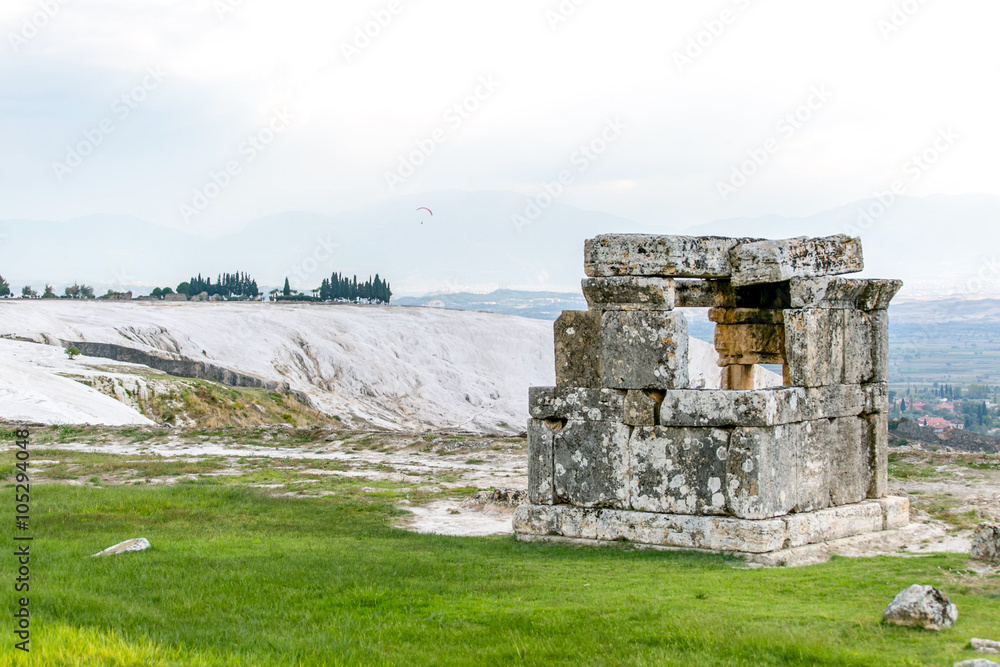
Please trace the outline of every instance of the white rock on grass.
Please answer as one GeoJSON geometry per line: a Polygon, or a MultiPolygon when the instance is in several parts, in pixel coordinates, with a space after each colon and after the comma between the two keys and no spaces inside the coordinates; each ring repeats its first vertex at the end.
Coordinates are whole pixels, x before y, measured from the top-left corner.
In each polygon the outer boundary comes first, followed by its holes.
{"type": "Polygon", "coordinates": [[[923,628],[935,631],[952,627],[959,616],[957,608],[944,593],[933,587],[914,584],[897,595],[884,611],[883,615],[886,622],[897,625],[923,628]]]}
{"type": "Polygon", "coordinates": [[[998,663],[985,659],[980,658],[976,659],[968,660],[962,662],[954,663],[953,667],[1000,667],[998,663]]]}
{"type": "Polygon", "coordinates": [[[93,557],[116,555],[121,553],[136,552],[146,550],[150,548],[150,544],[146,538],[136,538],[124,541],[93,555],[93,557]]]}
{"type": "Polygon", "coordinates": [[[972,648],[981,653],[994,654],[1000,654],[1000,642],[986,639],[973,638],[969,641],[972,648]]]}

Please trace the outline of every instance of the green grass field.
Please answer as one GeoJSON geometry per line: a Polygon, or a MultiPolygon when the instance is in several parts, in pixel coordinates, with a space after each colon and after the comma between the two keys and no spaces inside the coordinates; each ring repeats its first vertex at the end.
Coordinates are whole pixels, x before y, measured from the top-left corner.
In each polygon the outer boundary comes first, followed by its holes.
{"type": "MultiPolygon", "coordinates": [[[[969,574],[967,558],[955,555],[912,558],[838,559],[822,565],[791,569],[745,569],[738,560],[706,555],[640,551],[627,548],[585,549],[518,543],[512,538],[453,538],[414,534],[390,527],[401,513],[385,500],[349,494],[316,498],[271,497],[260,490],[197,482],[164,487],[42,485],[33,487],[32,636],[30,657],[14,651],[12,634],[5,630],[0,664],[105,665],[569,664],[576,665],[946,665],[975,656],[967,647],[970,637],[1000,638],[1000,578],[969,574]],[[938,633],[885,626],[880,612],[898,591],[913,583],[932,584],[946,590],[961,610],[956,628],[938,633]],[[89,555],[122,539],[142,536],[152,541],[151,551],[93,560],[89,555]]],[[[11,619],[15,595],[5,580],[4,619],[11,619]]],[[[2,575],[11,581],[13,559],[8,548],[2,575]]]]}

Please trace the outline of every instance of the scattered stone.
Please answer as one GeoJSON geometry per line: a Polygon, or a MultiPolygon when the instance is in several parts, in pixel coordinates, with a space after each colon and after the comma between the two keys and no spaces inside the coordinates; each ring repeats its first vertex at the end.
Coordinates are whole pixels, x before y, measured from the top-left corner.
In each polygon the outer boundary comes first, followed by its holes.
{"type": "Polygon", "coordinates": [[[986,659],[978,658],[955,663],[954,663],[953,667],[1000,667],[1000,664],[986,659]]]}
{"type": "Polygon", "coordinates": [[[889,623],[902,626],[917,627],[937,631],[952,627],[959,616],[957,608],[943,592],[931,586],[914,584],[898,594],[883,612],[884,620],[889,623]]]}
{"type": "Polygon", "coordinates": [[[860,240],[842,234],[828,237],[811,239],[806,237],[784,240],[768,240],[740,243],[729,252],[732,269],[731,280],[734,286],[787,281],[792,278],[834,275],[861,271],[864,267],[860,240]]]}
{"type": "Polygon", "coordinates": [[[528,502],[527,492],[510,488],[496,488],[491,490],[485,490],[479,491],[472,496],[461,503],[462,507],[483,508],[487,507],[500,508],[515,508],[528,502]]]}
{"type": "Polygon", "coordinates": [[[121,542],[93,555],[93,557],[116,555],[123,553],[136,552],[146,550],[150,548],[150,544],[146,538],[136,538],[121,542]]]}
{"type": "Polygon", "coordinates": [[[977,651],[982,653],[993,654],[1000,654],[1000,642],[991,640],[974,638],[969,641],[971,646],[971,647],[977,651]]]}
{"type": "Polygon", "coordinates": [[[985,522],[978,525],[972,539],[971,554],[972,559],[994,562],[1000,562],[1000,524],[985,522]]]}

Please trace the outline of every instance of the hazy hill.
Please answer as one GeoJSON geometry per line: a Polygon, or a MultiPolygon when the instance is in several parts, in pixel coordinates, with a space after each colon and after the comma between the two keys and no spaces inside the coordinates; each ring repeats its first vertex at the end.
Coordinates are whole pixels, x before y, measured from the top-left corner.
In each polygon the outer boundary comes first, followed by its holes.
{"type": "MultiPolygon", "coordinates": [[[[445,192],[395,198],[331,216],[292,211],[251,221],[236,232],[212,238],[200,235],[197,226],[185,231],[162,228],[134,218],[95,215],[64,222],[0,221],[0,271],[18,291],[23,284],[88,282],[100,289],[175,284],[197,272],[249,271],[262,286],[280,286],[286,275],[297,289],[313,289],[333,270],[366,277],[377,272],[389,279],[397,296],[436,292],[491,291],[498,287],[566,292],[577,290],[582,273],[583,239],[607,232],[689,233],[771,237],[814,236],[856,230],[859,213],[872,202],[858,202],[803,218],[768,217],[724,220],[684,230],[648,227],[611,215],[554,203],[529,225],[518,228],[511,216],[524,215],[529,199],[512,192],[445,192]],[[421,205],[433,209],[434,215],[416,211],[421,205]]],[[[921,199],[901,197],[863,233],[868,276],[900,277],[908,283],[904,293],[1000,293],[1000,258],[994,254],[1000,245],[1000,198],[986,195],[938,196],[921,199]],[[982,272],[986,282],[973,280],[982,272]]]]}

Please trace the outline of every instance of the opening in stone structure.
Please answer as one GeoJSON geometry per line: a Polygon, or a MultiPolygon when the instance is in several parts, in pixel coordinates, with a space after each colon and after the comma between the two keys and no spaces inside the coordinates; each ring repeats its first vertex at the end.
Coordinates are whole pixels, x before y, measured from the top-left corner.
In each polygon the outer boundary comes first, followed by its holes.
{"type": "MultiPolygon", "coordinates": [[[[786,366],[784,317],[782,310],[774,308],[712,308],[708,316],[716,324],[714,341],[719,357],[718,363],[721,369],[720,389],[732,390],[751,390],[755,388],[755,365],[775,365],[786,366]]],[[[788,372],[782,372],[783,383],[787,383],[788,372]]]]}

